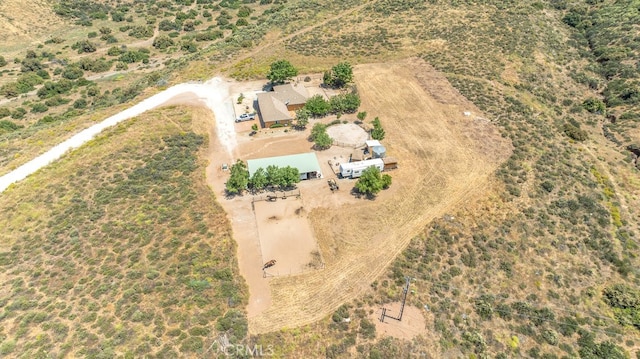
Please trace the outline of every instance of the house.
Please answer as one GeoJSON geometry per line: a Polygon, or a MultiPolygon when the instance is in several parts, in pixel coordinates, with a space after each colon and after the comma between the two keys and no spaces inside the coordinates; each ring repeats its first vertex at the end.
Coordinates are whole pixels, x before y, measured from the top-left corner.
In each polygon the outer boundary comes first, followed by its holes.
{"type": "Polygon", "coordinates": [[[258,93],[258,104],[262,125],[266,128],[280,124],[286,126],[290,125],[295,116],[293,112],[303,107],[306,103],[309,96],[307,90],[301,85],[286,84],[273,86],[273,91],[261,93],[258,93]]]}
{"type": "Polygon", "coordinates": [[[262,93],[258,93],[258,104],[261,121],[264,128],[268,128],[274,125],[283,124],[281,125],[287,126],[291,124],[293,117],[284,102],[279,100],[273,96],[272,92],[266,92],[262,93]]]}
{"type": "Polygon", "coordinates": [[[341,177],[346,178],[357,178],[361,176],[364,170],[370,167],[376,167],[382,172],[384,168],[384,164],[383,159],[377,158],[368,160],[356,162],[342,163],[340,165],[340,173],[341,177]]]}
{"type": "Polygon", "coordinates": [[[280,168],[290,166],[297,169],[299,171],[301,180],[318,178],[322,178],[320,166],[316,155],[314,152],[290,155],[289,155],[246,160],[250,178],[260,168],[266,169],[269,166],[273,165],[280,168]]]}

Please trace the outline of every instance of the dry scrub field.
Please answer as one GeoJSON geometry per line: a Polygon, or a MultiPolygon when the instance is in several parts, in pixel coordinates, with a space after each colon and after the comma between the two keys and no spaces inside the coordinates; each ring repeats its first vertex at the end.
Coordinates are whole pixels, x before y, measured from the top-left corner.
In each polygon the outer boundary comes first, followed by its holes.
{"type": "Polygon", "coordinates": [[[249,318],[249,330],[253,333],[261,333],[308,324],[323,318],[343,303],[361,295],[417,233],[431,220],[468,203],[483,194],[492,173],[511,151],[510,143],[499,136],[494,126],[482,118],[478,109],[451,87],[447,80],[422,61],[413,59],[393,63],[356,66],[355,77],[362,102],[362,110],[380,118],[387,134],[384,141],[390,154],[400,159],[400,168],[392,173],[394,183],[391,189],[382,193],[375,201],[361,200],[339,208],[316,208],[310,211],[310,219],[327,268],[297,276],[272,278],[270,282],[271,306],[259,315],[249,318]],[[463,111],[472,111],[472,116],[464,117],[463,111]]]}

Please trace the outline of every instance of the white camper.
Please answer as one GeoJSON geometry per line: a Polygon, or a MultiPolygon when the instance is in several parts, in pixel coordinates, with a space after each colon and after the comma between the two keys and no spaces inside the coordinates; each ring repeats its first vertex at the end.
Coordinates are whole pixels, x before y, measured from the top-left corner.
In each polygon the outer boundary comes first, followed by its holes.
{"type": "Polygon", "coordinates": [[[343,178],[357,178],[361,176],[364,170],[370,167],[376,167],[382,172],[384,168],[384,161],[379,158],[356,162],[344,163],[340,164],[340,173],[343,178]]]}

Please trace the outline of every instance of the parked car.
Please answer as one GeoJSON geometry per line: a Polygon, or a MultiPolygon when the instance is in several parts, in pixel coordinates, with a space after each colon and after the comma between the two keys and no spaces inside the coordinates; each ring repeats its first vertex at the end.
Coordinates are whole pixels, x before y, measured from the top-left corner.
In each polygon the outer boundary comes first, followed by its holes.
{"type": "Polygon", "coordinates": [[[254,113],[247,113],[239,116],[235,121],[236,122],[241,122],[245,121],[254,120],[256,116],[256,114],[254,113]]]}

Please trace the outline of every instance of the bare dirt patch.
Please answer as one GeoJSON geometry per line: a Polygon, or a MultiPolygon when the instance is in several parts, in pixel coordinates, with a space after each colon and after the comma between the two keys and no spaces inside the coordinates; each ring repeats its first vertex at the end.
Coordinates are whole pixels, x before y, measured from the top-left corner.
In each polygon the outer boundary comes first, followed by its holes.
{"type": "Polygon", "coordinates": [[[356,147],[363,146],[368,138],[367,132],[361,127],[353,123],[334,125],[327,128],[327,132],[332,139],[339,145],[344,146],[356,147]]]}
{"type": "Polygon", "coordinates": [[[298,274],[308,270],[313,258],[312,253],[317,252],[318,248],[305,212],[302,200],[295,197],[281,198],[275,201],[259,201],[254,203],[254,207],[263,261],[276,260],[276,265],[265,270],[268,276],[277,276],[298,274]]]}
{"type": "MultiPolygon", "coordinates": [[[[379,337],[390,336],[401,339],[410,340],[419,335],[424,335],[427,327],[427,321],[424,314],[427,311],[414,306],[406,305],[404,309],[402,318],[400,321],[390,318],[385,318],[384,322],[380,321],[382,311],[382,307],[376,308],[369,314],[369,319],[376,325],[376,335],[379,337]]],[[[384,305],[387,315],[398,317],[401,305],[401,302],[392,302],[384,305]]]]}

